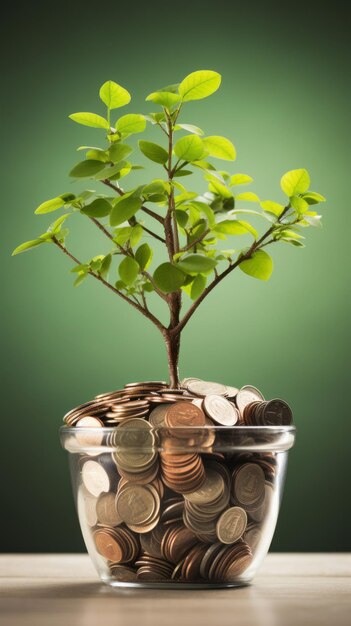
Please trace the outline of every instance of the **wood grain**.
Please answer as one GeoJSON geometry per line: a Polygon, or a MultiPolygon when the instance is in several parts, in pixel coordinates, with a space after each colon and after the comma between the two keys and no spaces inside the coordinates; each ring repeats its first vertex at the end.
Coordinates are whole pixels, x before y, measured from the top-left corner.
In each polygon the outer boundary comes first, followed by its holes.
{"type": "Polygon", "coordinates": [[[113,589],[100,583],[87,555],[0,555],[0,626],[162,626],[303,626],[349,626],[351,610],[351,554],[269,554],[253,584],[247,588],[208,591],[178,590],[173,591],[113,589]]]}

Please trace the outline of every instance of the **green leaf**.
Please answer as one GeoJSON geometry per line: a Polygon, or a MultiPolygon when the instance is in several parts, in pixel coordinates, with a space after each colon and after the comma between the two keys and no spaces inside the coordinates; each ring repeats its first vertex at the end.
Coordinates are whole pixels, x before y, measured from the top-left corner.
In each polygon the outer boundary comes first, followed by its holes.
{"type": "Polygon", "coordinates": [[[230,235],[237,235],[248,234],[249,231],[256,239],[258,237],[258,233],[249,223],[245,221],[235,220],[224,220],[217,223],[212,230],[219,233],[230,235]]]}
{"type": "Polygon", "coordinates": [[[194,125],[190,124],[178,124],[175,126],[175,130],[177,130],[182,129],[194,134],[199,135],[204,135],[204,131],[200,128],[194,125]]]}
{"type": "Polygon", "coordinates": [[[164,107],[169,109],[180,101],[180,96],[174,93],[163,91],[156,91],[158,92],[153,92],[146,97],[146,101],[151,101],[164,107]]]}
{"type": "Polygon", "coordinates": [[[89,275],[87,271],[80,271],[73,285],[75,287],[79,286],[87,277],[89,275]]]}
{"type": "Polygon", "coordinates": [[[119,161],[119,162],[113,165],[114,166],[108,165],[106,166],[95,175],[95,179],[97,180],[101,180],[110,179],[113,177],[127,166],[128,166],[128,162],[124,161],[119,161]]]}
{"type": "Polygon", "coordinates": [[[202,99],[211,95],[219,88],[221,81],[221,75],[216,72],[208,70],[201,70],[193,72],[185,77],[179,86],[179,92],[184,102],[194,100],[202,99]]]}
{"type": "Polygon", "coordinates": [[[133,247],[137,245],[141,238],[143,234],[143,229],[141,225],[139,224],[135,224],[132,228],[130,236],[130,243],[131,247],[133,247]]]}
{"type": "Polygon", "coordinates": [[[80,112],[69,115],[69,118],[78,123],[87,126],[96,128],[109,129],[109,124],[107,120],[101,116],[97,114],[86,112],[80,112]]]}
{"type": "Polygon", "coordinates": [[[143,243],[137,250],[135,254],[135,258],[139,265],[141,269],[142,270],[146,270],[147,268],[150,264],[152,259],[153,251],[147,243],[143,243]]]}
{"type": "Polygon", "coordinates": [[[107,254],[103,259],[99,270],[99,274],[103,276],[107,276],[108,273],[112,262],[112,256],[111,254],[107,254]]]}
{"type": "MultiPolygon", "coordinates": [[[[210,178],[209,190],[214,193],[219,195],[223,198],[232,198],[233,196],[232,192],[228,189],[225,185],[214,178],[210,178]]],[[[208,178],[207,175],[206,178],[208,178]]]]}
{"type": "Polygon", "coordinates": [[[58,195],[58,197],[48,200],[38,206],[36,210],[35,209],[35,214],[43,214],[51,212],[56,210],[60,208],[64,205],[64,201],[62,197],[58,195]]]}
{"type": "Polygon", "coordinates": [[[229,181],[229,185],[232,186],[246,184],[250,183],[254,180],[251,176],[244,174],[235,174],[230,177],[229,181]]]}
{"type": "Polygon", "coordinates": [[[209,205],[204,202],[196,201],[191,201],[191,206],[195,208],[206,216],[208,222],[211,227],[215,222],[215,215],[212,209],[209,205]]]}
{"type": "Polygon", "coordinates": [[[84,206],[81,210],[81,212],[89,217],[95,218],[99,218],[104,217],[110,214],[112,208],[110,202],[103,198],[97,198],[92,202],[88,205],[84,206]]]}
{"type": "Polygon", "coordinates": [[[263,250],[258,250],[253,253],[251,258],[242,261],[239,265],[240,269],[245,273],[255,278],[262,280],[268,280],[272,274],[273,268],[273,263],[272,259],[268,253],[263,250]]]}
{"type": "Polygon", "coordinates": [[[50,225],[48,229],[48,232],[55,234],[59,233],[61,231],[61,227],[66,220],[66,219],[72,215],[71,213],[67,213],[67,214],[61,216],[50,225]]]}
{"type": "Polygon", "coordinates": [[[310,183],[310,178],[309,174],[306,169],[297,169],[286,172],[281,179],[281,187],[284,193],[290,198],[290,197],[307,191],[309,187],[310,183]]]}
{"type": "Polygon", "coordinates": [[[130,285],[134,283],[138,275],[139,271],[139,266],[136,260],[128,256],[121,262],[118,269],[119,275],[121,279],[126,285],[130,285]]]}
{"type": "Polygon", "coordinates": [[[121,224],[132,217],[139,210],[142,205],[142,199],[138,196],[131,193],[118,198],[113,207],[110,216],[110,226],[117,226],[121,224]]]}
{"type": "Polygon", "coordinates": [[[117,143],[119,142],[112,144],[108,151],[109,155],[109,159],[114,163],[115,163],[124,159],[132,152],[132,148],[128,145],[123,143],[117,143]]]}
{"type": "Polygon", "coordinates": [[[113,241],[123,246],[128,241],[129,241],[132,230],[132,227],[128,226],[126,227],[117,228],[115,232],[115,236],[113,239],[113,241]]]}
{"type": "Polygon", "coordinates": [[[117,120],[116,125],[116,130],[122,134],[130,134],[142,132],[145,130],[146,125],[146,121],[144,116],[140,114],[129,114],[124,116],[123,116],[117,120]]]}
{"type": "Polygon", "coordinates": [[[309,207],[309,205],[307,201],[303,198],[299,196],[292,196],[290,199],[290,203],[293,208],[300,214],[302,214],[307,211],[308,211],[309,207]]]}
{"type": "Polygon", "coordinates": [[[273,201],[268,200],[260,202],[260,206],[266,211],[273,214],[277,217],[279,217],[284,209],[283,205],[273,201]]]}
{"type": "Polygon", "coordinates": [[[86,160],[77,164],[70,172],[69,176],[76,178],[88,178],[92,177],[100,171],[106,166],[103,162],[96,160],[86,160]]]}
{"type": "Polygon", "coordinates": [[[178,169],[180,170],[176,170],[173,175],[173,178],[186,176],[191,175],[194,173],[190,170],[182,169],[178,169]]]}
{"type": "Polygon", "coordinates": [[[318,203],[327,201],[326,200],[326,198],[320,194],[316,192],[308,191],[310,192],[303,193],[302,196],[305,201],[310,205],[318,204],[318,203]]]}
{"type": "Polygon", "coordinates": [[[285,240],[292,239],[296,240],[303,239],[305,237],[296,232],[290,229],[284,229],[279,232],[279,239],[287,239],[285,240]]]}
{"type": "Polygon", "coordinates": [[[168,154],[166,150],[162,147],[155,143],[147,141],[141,140],[139,142],[139,147],[141,151],[146,157],[155,162],[160,164],[164,164],[168,159],[168,154]]]}
{"type": "Polygon", "coordinates": [[[143,192],[143,196],[146,197],[150,195],[161,194],[161,195],[167,193],[165,192],[169,190],[169,185],[165,185],[167,184],[161,179],[154,179],[153,181],[144,187],[143,192]]]}
{"type": "Polygon", "coordinates": [[[176,196],[175,197],[175,204],[177,208],[183,203],[196,198],[199,195],[195,192],[186,192],[186,191],[176,196]]]}
{"type": "Polygon", "coordinates": [[[107,162],[107,157],[105,152],[92,149],[87,151],[85,157],[86,155],[86,159],[93,160],[97,160],[101,161],[105,163],[107,162]]]}
{"type": "Polygon", "coordinates": [[[177,222],[181,228],[185,228],[187,224],[189,217],[188,219],[188,214],[183,210],[176,210],[175,213],[177,222]]]}
{"type": "Polygon", "coordinates": [[[176,266],[169,262],[166,262],[157,267],[153,275],[154,280],[158,288],[165,293],[170,293],[176,291],[185,283],[186,277],[184,273],[176,266]]]}
{"type": "Polygon", "coordinates": [[[106,105],[109,109],[113,109],[121,107],[129,103],[131,99],[131,97],[128,91],[113,81],[106,81],[101,87],[99,93],[101,99],[106,105]]]}
{"type": "Polygon", "coordinates": [[[200,159],[204,152],[204,147],[202,141],[199,136],[192,134],[194,135],[188,135],[183,137],[177,141],[174,147],[174,151],[177,157],[184,160],[189,162],[200,159]]]}
{"type": "Polygon", "coordinates": [[[248,201],[253,202],[260,202],[260,200],[258,196],[255,193],[251,192],[244,192],[235,196],[236,200],[248,201]]]}
{"type": "Polygon", "coordinates": [[[19,254],[39,245],[46,242],[45,241],[44,239],[37,238],[39,239],[32,240],[21,244],[14,249],[12,253],[12,256],[19,254]]]}
{"type": "Polygon", "coordinates": [[[204,290],[206,286],[207,279],[204,275],[198,274],[194,279],[191,285],[190,296],[192,300],[196,300],[201,294],[204,290]]]}
{"type": "Polygon", "coordinates": [[[196,254],[190,254],[182,258],[183,259],[176,266],[186,273],[200,273],[207,272],[211,270],[215,267],[217,263],[215,260],[203,255],[194,253],[196,254]]]}
{"type": "Polygon", "coordinates": [[[230,141],[224,137],[218,136],[209,136],[202,140],[205,148],[210,156],[225,160],[235,160],[236,156],[236,151],[234,146],[231,141],[230,141]]]}

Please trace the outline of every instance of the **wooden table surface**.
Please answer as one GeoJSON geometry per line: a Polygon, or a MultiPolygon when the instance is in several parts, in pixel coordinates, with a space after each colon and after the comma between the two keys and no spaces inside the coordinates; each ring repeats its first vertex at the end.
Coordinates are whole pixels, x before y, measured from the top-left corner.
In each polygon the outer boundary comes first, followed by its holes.
{"type": "Polygon", "coordinates": [[[0,626],[155,626],[228,626],[342,626],[351,624],[351,554],[330,554],[269,554],[253,584],[245,588],[216,590],[172,590],[114,589],[100,583],[87,555],[0,555],[0,626]]]}

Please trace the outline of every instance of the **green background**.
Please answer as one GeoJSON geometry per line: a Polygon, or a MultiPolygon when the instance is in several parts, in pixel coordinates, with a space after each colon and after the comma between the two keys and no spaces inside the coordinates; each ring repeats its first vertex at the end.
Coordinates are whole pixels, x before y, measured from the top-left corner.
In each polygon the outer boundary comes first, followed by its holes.
{"type": "MultiPolygon", "coordinates": [[[[306,250],[282,244],[271,248],[276,268],[270,281],[264,284],[238,272],[222,283],[201,307],[184,333],[181,357],[181,375],[200,377],[233,385],[254,384],[268,397],[282,397],[292,405],[298,430],[297,444],[291,455],[283,506],[273,545],[274,550],[346,550],[349,546],[350,500],[347,496],[349,465],[348,414],[350,297],[348,251],[351,212],[348,206],[349,168],[347,58],[347,29],[341,1],[315,11],[310,3],[288,5],[269,3],[191,3],[180,0],[174,4],[151,2],[141,8],[133,3],[50,3],[49,7],[13,5],[3,23],[3,112],[2,257],[2,453],[3,515],[2,549],[8,551],[75,551],[84,550],[73,506],[67,461],[57,436],[63,413],[97,393],[122,386],[125,382],[166,377],[166,360],[159,333],[126,304],[91,280],[73,290],[69,261],[50,245],[13,259],[9,256],[14,246],[43,232],[52,218],[32,215],[39,202],[63,192],[74,190],[66,174],[77,160],[76,146],[102,140],[100,132],[72,124],[67,114],[81,110],[104,112],[96,100],[99,85],[110,78],[129,88],[134,97],[129,112],[146,112],[153,109],[143,99],[152,90],[180,79],[195,69],[215,69],[223,75],[222,89],[213,98],[189,105],[182,121],[200,125],[209,134],[224,134],[234,141],[239,155],[231,171],[251,173],[255,182],[251,189],[262,197],[283,201],[278,181],[285,170],[306,166],[312,175],[312,188],[327,196],[322,230],[308,229],[306,250]]],[[[71,246],[80,256],[99,253],[105,249],[99,235],[80,219],[74,230],[71,246]]]]}

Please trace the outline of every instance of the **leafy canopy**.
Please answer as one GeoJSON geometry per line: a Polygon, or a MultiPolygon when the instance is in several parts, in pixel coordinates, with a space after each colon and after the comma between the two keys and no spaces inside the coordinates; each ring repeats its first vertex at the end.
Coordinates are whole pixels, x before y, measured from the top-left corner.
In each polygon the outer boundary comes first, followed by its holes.
{"type": "Polygon", "coordinates": [[[215,284],[237,267],[252,278],[267,281],[273,272],[273,261],[266,247],[276,242],[303,248],[303,231],[310,226],[320,226],[321,218],[314,206],[326,200],[322,195],[310,189],[310,176],[305,168],[291,170],[283,174],[280,183],[283,194],[274,199],[261,198],[255,193],[244,188],[254,181],[248,173],[229,172],[222,168],[223,162],[234,162],[237,150],[231,140],[219,135],[207,135],[186,114],[188,103],[205,99],[217,91],[221,82],[221,75],[211,70],[200,70],[191,73],[178,83],[154,90],[146,98],[147,104],[155,109],[144,113],[128,112],[113,120],[110,112],[130,104],[131,94],[122,86],[110,80],[101,85],[99,96],[105,108],[99,112],[78,112],[68,116],[76,123],[96,129],[101,133],[101,142],[93,146],[81,146],[77,149],[83,158],[71,166],[69,175],[75,184],[89,180],[88,189],[62,193],[41,203],[35,210],[36,214],[44,215],[59,210],[63,212],[41,235],[20,245],[13,252],[13,256],[48,243],[55,244],[68,253],[74,262],[75,285],[79,285],[89,276],[96,277],[152,319],[146,297],[153,291],[164,300],[173,312],[181,301],[172,297],[183,292],[193,301],[189,316],[215,284]],[[100,230],[96,245],[96,256],[81,262],[67,248],[66,242],[69,232],[65,221],[78,213],[100,230]],[[195,173],[202,175],[204,187],[200,189],[192,181],[195,173]],[[132,137],[145,132],[145,138],[137,141],[132,137]],[[106,246],[102,250],[101,235],[106,235],[106,246]],[[133,173],[138,170],[138,184],[133,180],[133,173]],[[179,119],[184,112],[184,121],[179,119]]]}

